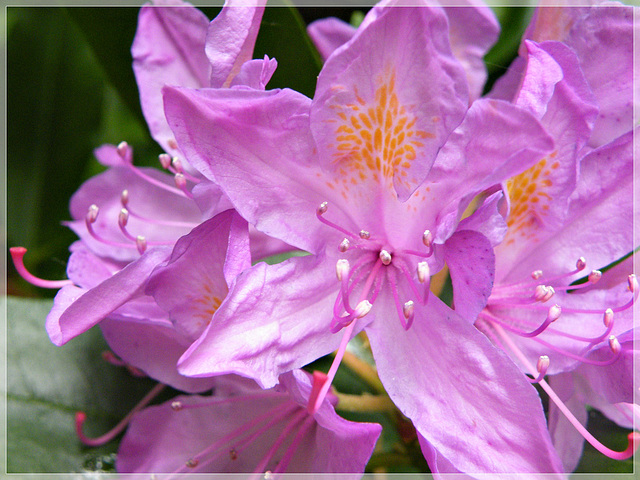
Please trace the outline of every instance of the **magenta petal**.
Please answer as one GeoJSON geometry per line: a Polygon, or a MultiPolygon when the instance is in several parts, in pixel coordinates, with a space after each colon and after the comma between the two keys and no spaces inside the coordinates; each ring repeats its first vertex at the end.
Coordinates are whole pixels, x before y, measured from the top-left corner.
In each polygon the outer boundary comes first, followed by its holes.
{"type": "MultiPolygon", "coordinates": [[[[206,54],[211,65],[211,75],[209,85],[217,88],[229,86],[234,76],[238,74],[242,65],[253,58],[253,51],[263,13],[266,0],[254,1],[252,6],[247,6],[247,2],[240,0],[227,0],[219,15],[210,23],[206,36],[206,54]]],[[[181,84],[174,85],[189,86],[181,84]]]]}
{"type": "Polygon", "coordinates": [[[271,78],[277,67],[277,63],[276,59],[270,59],[265,55],[264,60],[256,59],[245,62],[238,73],[233,79],[230,86],[240,88],[248,88],[264,90],[266,86],[271,78]]]}
{"type": "MultiPolygon", "coordinates": [[[[454,468],[468,473],[561,472],[562,465],[551,444],[541,403],[536,391],[508,357],[496,348],[475,328],[452,311],[433,295],[425,307],[416,304],[415,320],[410,330],[406,332],[398,322],[374,322],[367,329],[380,377],[391,398],[404,414],[411,419],[421,435],[449,460],[454,468]]],[[[390,312],[394,306],[390,305],[386,307],[390,312]]]]}
{"type": "Polygon", "coordinates": [[[302,371],[294,371],[282,376],[276,388],[264,391],[230,376],[218,378],[213,396],[179,396],[163,404],[147,408],[135,415],[120,446],[117,465],[118,472],[136,472],[223,473],[260,471],[312,473],[341,473],[340,478],[356,480],[361,477],[381,430],[380,425],[346,421],[337,415],[327,398],[314,416],[305,411],[311,388],[310,375],[302,371]],[[271,452],[272,446],[281,441],[281,447],[271,452]],[[359,472],[359,475],[343,475],[349,472],[359,472]]]}
{"type": "Polygon", "coordinates": [[[154,139],[172,156],[180,153],[172,144],[174,137],[165,119],[161,93],[162,87],[166,84],[197,88],[209,85],[210,66],[205,53],[205,39],[209,20],[202,12],[189,4],[179,1],[170,6],[160,6],[144,5],[140,11],[136,36],[132,45],[133,67],[140,93],[142,109],[154,139]]]}
{"type": "Polygon", "coordinates": [[[323,59],[326,60],[331,54],[335,50],[350,40],[356,34],[356,29],[348,23],[334,17],[330,17],[314,21],[308,25],[307,32],[323,59]]]}
{"type": "Polygon", "coordinates": [[[177,361],[189,345],[189,341],[175,331],[172,327],[141,321],[130,321],[107,318],[100,323],[100,327],[105,339],[115,354],[129,364],[141,370],[153,379],[183,391],[191,393],[204,391],[212,388],[216,379],[208,378],[198,379],[182,376],[177,371],[177,361]]]}
{"type": "Polygon", "coordinates": [[[310,100],[299,93],[289,90],[258,91],[227,89],[195,90],[166,88],[165,95],[167,116],[181,147],[191,162],[204,175],[218,183],[241,215],[259,230],[303,250],[315,252],[321,249],[326,237],[323,232],[327,230],[316,218],[316,210],[320,203],[335,196],[323,180],[322,172],[314,163],[314,144],[308,130],[308,115],[310,100]]]}
{"type": "Polygon", "coordinates": [[[177,242],[168,263],[155,269],[150,277],[146,286],[146,294],[154,297],[158,305],[168,312],[178,331],[193,341],[203,332],[228,292],[228,286],[241,271],[250,267],[250,259],[248,230],[246,222],[234,210],[228,210],[201,224],[177,242]]]}
{"type": "Polygon", "coordinates": [[[495,256],[490,242],[485,236],[478,232],[470,230],[461,230],[453,234],[444,244],[444,258],[450,270],[453,288],[455,310],[463,318],[467,320],[472,324],[476,319],[478,315],[486,305],[494,282],[495,264],[495,256]]]}
{"type": "Polygon", "coordinates": [[[333,314],[333,306],[339,285],[335,278],[335,267],[333,263],[315,256],[290,258],[282,263],[270,266],[261,262],[238,277],[235,286],[214,316],[212,322],[204,333],[189,349],[180,361],[179,371],[185,375],[200,376],[234,373],[256,379],[263,387],[272,387],[277,381],[278,375],[294,368],[298,368],[336,349],[341,337],[330,332],[330,324],[333,314]]]}
{"type": "Polygon", "coordinates": [[[455,6],[448,7],[446,1],[441,1],[449,21],[449,33],[452,51],[454,55],[466,71],[467,80],[469,85],[470,103],[481,96],[487,76],[486,67],[484,63],[484,56],[498,39],[500,27],[491,9],[480,0],[469,0],[465,2],[455,2],[455,6]]]}
{"type": "Polygon", "coordinates": [[[446,17],[441,10],[426,8],[387,8],[364,28],[360,28],[352,40],[328,59],[319,76],[311,112],[311,127],[317,144],[320,162],[325,169],[341,173],[342,168],[359,184],[372,184],[387,189],[387,180],[391,183],[401,201],[405,201],[427,175],[437,153],[451,132],[461,122],[468,104],[468,94],[464,72],[451,53],[446,17]],[[382,179],[376,180],[376,175],[383,175],[382,179]]]}
{"type": "MultiPolygon", "coordinates": [[[[167,259],[170,253],[168,248],[154,248],[149,250],[137,260],[128,265],[96,287],[86,292],[71,304],[57,319],[53,318],[55,311],[51,312],[47,319],[47,324],[58,323],[60,334],[51,339],[55,345],[61,345],[95,325],[115,310],[130,300],[143,294],[143,289],[149,275],[156,266],[167,259]]],[[[49,330],[50,335],[54,332],[53,328],[49,330]]]]}

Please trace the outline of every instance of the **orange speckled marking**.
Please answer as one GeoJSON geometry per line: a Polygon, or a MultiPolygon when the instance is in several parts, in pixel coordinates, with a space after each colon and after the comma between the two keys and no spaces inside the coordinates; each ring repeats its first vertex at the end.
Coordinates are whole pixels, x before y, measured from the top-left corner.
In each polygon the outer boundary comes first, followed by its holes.
{"type": "MultiPolygon", "coordinates": [[[[509,245],[520,239],[535,239],[537,227],[548,213],[551,196],[548,190],[554,183],[549,177],[551,171],[559,168],[559,163],[555,162],[549,166],[547,158],[543,158],[535,165],[518,175],[510,179],[506,183],[511,205],[511,209],[507,219],[508,231],[505,241],[509,245]]],[[[552,154],[548,156],[552,158],[556,155],[552,154]]]]}
{"type": "Polygon", "coordinates": [[[336,142],[329,146],[334,149],[333,156],[339,177],[335,179],[335,183],[344,189],[349,184],[355,184],[368,179],[393,185],[394,180],[410,188],[410,182],[415,181],[408,173],[413,161],[419,156],[425,140],[435,138],[434,133],[416,129],[417,118],[412,112],[414,106],[401,104],[396,93],[396,79],[395,72],[388,70],[386,75],[379,77],[374,100],[369,102],[362,98],[355,85],[353,89],[357,103],[342,105],[332,105],[331,108],[336,111],[336,118],[326,121],[337,125],[334,131],[336,142]]]}
{"type": "Polygon", "coordinates": [[[197,304],[198,313],[193,315],[202,319],[204,324],[205,325],[209,324],[213,315],[220,306],[222,300],[218,297],[214,295],[209,285],[205,284],[203,288],[205,292],[203,296],[193,299],[194,304],[197,304]]]}

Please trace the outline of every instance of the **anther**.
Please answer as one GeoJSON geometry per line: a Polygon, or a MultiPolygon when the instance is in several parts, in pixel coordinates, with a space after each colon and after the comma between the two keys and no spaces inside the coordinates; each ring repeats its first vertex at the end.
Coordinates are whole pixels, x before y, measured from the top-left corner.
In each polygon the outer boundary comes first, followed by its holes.
{"type": "Polygon", "coordinates": [[[173,401],[171,404],[171,409],[175,411],[179,411],[182,410],[183,406],[182,402],[178,401],[173,401]]]}
{"type": "Polygon", "coordinates": [[[531,273],[531,277],[535,280],[536,280],[542,277],[543,273],[542,270],[536,270],[531,273]]]}
{"type": "Polygon", "coordinates": [[[324,203],[323,201],[317,209],[317,213],[318,215],[322,215],[327,212],[328,206],[328,202],[325,201],[324,203]]]}
{"type": "Polygon", "coordinates": [[[639,290],[639,286],[637,278],[635,274],[630,274],[628,277],[628,290],[635,294],[639,290]]]}
{"type": "Polygon", "coordinates": [[[198,466],[199,462],[197,459],[193,458],[191,458],[184,464],[189,468],[194,468],[198,466]]]}
{"type": "Polygon", "coordinates": [[[346,238],[344,238],[341,243],[340,243],[338,248],[340,252],[344,253],[345,252],[350,248],[350,241],[346,238]]]}
{"type": "Polygon", "coordinates": [[[544,285],[539,285],[535,287],[534,298],[538,301],[544,301],[544,299],[548,294],[548,287],[544,285]]]}
{"type": "Polygon", "coordinates": [[[338,281],[342,281],[343,277],[347,275],[348,275],[350,267],[349,262],[348,260],[344,259],[339,259],[336,264],[336,274],[338,281]]]}
{"type": "Polygon", "coordinates": [[[363,300],[355,307],[354,316],[357,318],[361,318],[365,316],[369,313],[372,308],[372,304],[367,300],[363,300]]]}
{"type": "Polygon", "coordinates": [[[178,173],[184,173],[184,172],[180,159],[177,157],[173,157],[171,161],[171,164],[175,169],[178,173]]]}
{"type": "Polygon", "coordinates": [[[432,246],[433,236],[431,232],[428,229],[423,232],[422,239],[422,241],[425,246],[430,248],[432,246]]]}
{"type": "Polygon", "coordinates": [[[141,235],[138,235],[136,239],[136,246],[138,250],[141,255],[146,251],[147,246],[147,242],[145,237],[141,235]]]}
{"type": "Polygon", "coordinates": [[[182,190],[186,190],[187,186],[187,183],[184,174],[180,173],[176,173],[174,177],[175,183],[178,188],[182,190]]]}
{"type": "Polygon", "coordinates": [[[238,454],[236,450],[232,448],[229,452],[230,459],[233,460],[237,460],[238,456],[238,454]]]}
{"type": "Polygon", "coordinates": [[[128,190],[124,189],[121,193],[120,201],[123,207],[125,207],[128,205],[129,199],[129,194],[128,190]]]}
{"type": "Polygon", "coordinates": [[[608,328],[611,324],[613,321],[614,312],[611,308],[607,308],[604,313],[603,320],[604,325],[608,328]]]}
{"type": "Polygon", "coordinates": [[[420,283],[425,283],[430,277],[430,270],[427,262],[423,261],[424,262],[419,262],[417,266],[417,273],[418,279],[420,283]]]}
{"type": "Polygon", "coordinates": [[[608,339],[609,346],[611,350],[615,355],[619,354],[621,350],[621,346],[616,336],[614,335],[610,335],[608,339]]]}
{"type": "Polygon", "coordinates": [[[549,308],[548,315],[548,321],[551,322],[555,322],[560,316],[562,311],[560,306],[556,304],[556,305],[553,306],[549,308]]]}
{"type": "Polygon", "coordinates": [[[166,153],[163,153],[158,156],[160,162],[163,169],[168,169],[171,165],[172,159],[170,155],[166,153]]]}
{"type": "Polygon", "coordinates": [[[379,254],[379,257],[383,265],[385,265],[385,266],[390,264],[392,260],[392,256],[389,252],[385,250],[381,250],[379,254]]]}
{"type": "Polygon", "coordinates": [[[177,149],[178,147],[177,143],[174,139],[170,139],[167,141],[167,145],[172,149],[177,149]]]}
{"type": "Polygon", "coordinates": [[[122,208],[119,213],[118,217],[118,221],[120,228],[124,228],[127,224],[128,223],[129,213],[127,209],[126,208],[122,208]]]}
{"type": "Polygon", "coordinates": [[[360,238],[363,239],[369,239],[370,237],[370,232],[369,232],[365,230],[361,230],[359,233],[360,238]]]}
{"type": "Polygon", "coordinates": [[[550,360],[548,356],[544,355],[540,356],[537,362],[537,371],[544,377],[548,368],[550,364],[550,360]]]}
{"type": "Polygon", "coordinates": [[[598,282],[601,278],[602,276],[602,272],[598,270],[594,270],[589,274],[588,278],[589,282],[590,282],[594,284],[598,282]]]}
{"type": "Polygon", "coordinates": [[[408,320],[412,319],[414,315],[414,302],[410,300],[410,301],[405,302],[403,306],[403,311],[404,317],[408,320]]]}
{"type": "Polygon", "coordinates": [[[127,152],[129,147],[127,142],[126,141],[122,141],[117,145],[116,149],[121,158],[126,159],[127,152]]]}
{"type": "Polygon", "coordinates": [[[86,221],[90,223],[94,223],[96,220],[98,216],[99,211],[99,207],[97,205],[93,204],[89,207],[89,208],[88,212],[86,216],[86,221]]]}
{"type": "Polygon", "coordinates": [[[584,257],[580,257],[577,261],[576,263],[576,267],[578,271],[579,271],[583,270],[586,266],[586,260],[584,257]]]}

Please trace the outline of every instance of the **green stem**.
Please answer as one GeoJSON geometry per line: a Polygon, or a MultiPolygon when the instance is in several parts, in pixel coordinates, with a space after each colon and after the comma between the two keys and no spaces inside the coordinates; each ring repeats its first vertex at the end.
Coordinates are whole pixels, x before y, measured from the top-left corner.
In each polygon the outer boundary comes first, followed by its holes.
{"type": "Polygon", "coordinates": [[[344,355],[342,361],[351,370],[359,376],[377,392],[380,393],[387,393],[379,378],[375,368],[355,355],[347,351],[344,355]]]}
{"type": "Polygon", "coordinates": [[[344,411],[355,412],[390,412],[395,410],[396,408],[390,398],[386,395],[373,395],[366,393],[359,395],[346,394],[337,392],[336,394],[339,400],[336,409],[344,411]]]}

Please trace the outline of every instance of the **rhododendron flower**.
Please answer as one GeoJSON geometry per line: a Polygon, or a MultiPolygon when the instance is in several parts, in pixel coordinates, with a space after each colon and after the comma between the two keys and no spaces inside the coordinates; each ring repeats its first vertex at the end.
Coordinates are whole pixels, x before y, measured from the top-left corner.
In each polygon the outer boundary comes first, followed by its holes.
{"type": "MultiPolygon", "coordinates": [[[[279,375],[337,349],[339,360],[350,337],[364,328],[368,334],[381,379],[393,401],[424,436],[465,472],[557,472],[563,468],[551,444],[538,395],[510,360],[472,326],[487,299],[493,279],[492,245],[499,239],[492,220],[498,216],[500,192],[488,198],[473,216],[459,222],[474,195],[526,169],[553,147],[537,120],[517,107],[498,100],[476,100],[469,108],[466,74],[449,49],[447,17],[441,10],[422,8],[374,8],[352,39],[328,58],[319,77],[314,101],[290,90],[257,91],[165,88],[165,111],[181,151],[204,176],[218,183],[240,214],[260,230],[312,254],[272,266],[258,264],[237,277],[235,289],[206,330],[180,360],[180,372],[195,376],[234,373],[255,378],[267,389],[276,383],[279,375]],[[440,270],[445,260],[451,269],[458,315],[428,291],[430,273],[440,270]]],[[[308,407],[313,411],[326,393],[338,365],[338,359],[308,407]]]]}
{"type": "Polygon", "coordinates": [[[570,472],[577,465],[584,437],[604,454],[620,459],[632,456],[639,437],[631,433],[629,447],[623,452],[615,452],[602,445],[584,429],[586,401],[595,400],[594,406],[610,411],[615,403],[633,403],[632,342],[633,331],[632,306],[640,291],[628,261],[626,274],[620,275],[621,265],[603,274],[601,270],[637,248],[633,243],[632,142],[630,107],[633,93],[626,71],[614,90],[602,88],[612,83],[615,70],[606,73],[598,63],[603,53],[598,39],[616,38],[610,53],[624,65],[632,64],[632,18],[630,9],[615,8],[538,10],[533,36],[543,37],[551,32],[567,42],[523,42],[522,56],[496,86],[492,95],[510,99],[537,115],[555,141],[555,149],[531,168],[505,182],[510,206],[505,239],[496,249],[496,281],[486,307],[479,315],[476,325],[514,358],[524,371],[532,375],[551,396],[550,416],[554,443],[562,455],[565,467],[570,472]],[[577,387],[573,393],[573,371],[576,377],[588,377],[591,384],[602,386],[596,394],[593,388],[577,387]],[[617,385],[609,392],[603,386],[612,373],[616,371],[617,385]],[[557,395],[542,378],[547,374],[553,375],[551,384],[560,390],[557,395]],[[587,52],[584,44],[594,44],[595,53],[587,52]],[[611,105],[625,106],[615,113],[610,109],[611,105]],[[571,424],[578,430],[566,433],[571,424]],[[587,277],[584,283],[575,283],[582,277],[587,277]]]}
{"type": "Polygon", "coordinates": [[[294,371],[281,376],[277,387],[263,391],[252,382],[231,377],[220,377],[220,386],[212,396],[179,396],[161,405],[149,407],[135,415],[120,446],[116,465],[119,473],[142,472],[175,473],[161,478],[182,478],[180,474],[210,472],[231,473],[235,472],[278,473],[282,472],[335,473],[363,472],[382,429],[376,424],[347,421],[336,414],[331,401],[336,399],[327,397],[317,412],[311,414],[305,409],[312,389],[310,375],[302,371],[294,371]]]}

